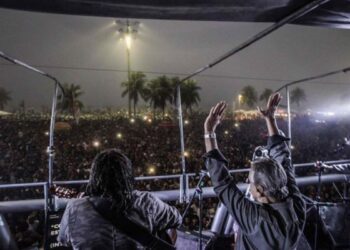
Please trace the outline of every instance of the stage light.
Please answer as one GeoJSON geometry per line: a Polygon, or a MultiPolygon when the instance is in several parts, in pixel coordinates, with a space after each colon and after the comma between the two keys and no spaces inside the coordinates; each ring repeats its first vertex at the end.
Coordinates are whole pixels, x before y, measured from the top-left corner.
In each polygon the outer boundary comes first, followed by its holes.
{"type": "Polygon", "coordinates": [[[291,149],[294,150],[295,148],[295,146],[293,145],[291,145],[291,149]]]}
{"type": "Polygon", "coordinates": [[[235,123],[234,125],[237,129],[239,127],[239,123],[235,123]]]}
{"type": "Polygon", "coordinates": [[[49,134],[49,132],[47,131],[44,133],[47,137],[49,134]]]}
{"type": "Polygon", "coordinates": [[[148,122],[151,123],[152,121],[152,119],[148,119],[148,122]]]}
{"type": "Polygon", "coordinates": [[[132,117],[130,120],[130,123],[134,123],[135,121],[134,117],[133,119],[132,117]]]}
{"type": "Polygon", "coordinates": [[[190,121],[186,120],[185,119],[184,124],[188,125],[186,124],[189,124],[189,122],[190,121]]]}
{"type": "Polygon", "coordinates": [[[226,129],[224,132],[227,136],[229,133],[226,129]]]}
{"type": "Polygon", "coordinates": [[[121,133],[117,133],[116,136],[119,140],[120,139],[122,138],[122,134],[121,133]]]}
{"type": "Polygon", "coordinates": [[[144,116],[143,119],[144,120],[146,121],[148,118],[147,116],[144,116]]]}
{"type": "Polygon", "coordinates": [[[190,156],[189,155],[189,154],[186,150],[184,153],[185,158],[186,157],[190,156]]]}
{"type": "Polygon", "coordinates": [[[93,143],[92,143],[94,147],[98,148],[100,146],[100,142],[98,141],[93,141],[93,143]]]}

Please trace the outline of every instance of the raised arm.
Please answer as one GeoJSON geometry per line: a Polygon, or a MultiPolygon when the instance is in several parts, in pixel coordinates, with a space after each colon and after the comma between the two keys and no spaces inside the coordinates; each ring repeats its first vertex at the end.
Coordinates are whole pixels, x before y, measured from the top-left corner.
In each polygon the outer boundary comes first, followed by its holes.
{"type": "Polygon", "coordinates": [[[225,110],[227,106],[226,102],[220,101],[216,106],[212,107],[208,116],[205,121],[204,126],[204,134],[205,142],[206,152],[208,152],[214,149],[218,149],[218,145],[217,143],[215,131],[217,126],[218,126],[223,119],[225,110]]]}
{"type": "Polygon", "coordinates": [[[226,102],[219,102],[216,106],[212,108],[204,124],[204,133],[206,152],[207,152],[204,156],[206,166],[209,172],[214,188],[214,190],[220,200],[226,207],[231,215],[233,216],[243,232],[251,233],[257,228],[258,222],[260,219],[260,211],[258,205],[246,199],[243,193],[238,188],[232,177],[230,175],[227,168],[228,162],[219,150],[215,132],[216,128],[223,119],[225,110],[227,106],[226,102]]]}
{"type": "Polygon", "coordinates": [[[279,134],[279,132],[275,118],[275,112],[277,109],[279,103],[282,98],[280,94],[279,93],[275,93],[270,96],[267,103],[266,109],[261,109],[263,108],[258,107],[258,109],[260,113],[265,119],[267,126],[268,130],[268,134],[270,137],[279,134]]]}
{"type": "Polygon", "coordinates": [[[275,112],[278,106],[282,96],[278,93],[273,93],[269,98],[267,104],[266,109],[262,109],[258,107],[259,112],[264,118],[266,122],[269,137],[267,147],[268,148],[270,157],[280,163],[284,168],[286,172],[288,181],[287,184],[289,195],[294,201],[294,207],[300,221],[301,228],[305,221],[305,204],[303,200],[295,179],[294,168],[291,162],[290,151],[288,147],[286,141],[290,139],[283,136],[283,132],[278,129],[277,123],[275,117],[275,112]]]}

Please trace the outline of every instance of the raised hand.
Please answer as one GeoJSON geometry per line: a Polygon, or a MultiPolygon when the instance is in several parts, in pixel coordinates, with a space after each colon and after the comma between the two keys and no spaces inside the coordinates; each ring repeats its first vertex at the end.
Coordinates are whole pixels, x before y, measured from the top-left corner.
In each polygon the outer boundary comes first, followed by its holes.
{"type": "Polygon", "coordinates": [[[204,125],[204,129],[205,133],[210,133],[215,132],[216,127],[218,126],[223,119],[224,115],[224,112],[227,107],[227,104],[223,101],[222,101],[218,103],[213,107],[211,108],[210,112],[205,121],[204,125]]]}
{"type": "Polygon", "coordinates": [[[275,114],[275,112],[277,108],[282,97],[280,94],[281,93],[274,93],[272,94],[271,94],[268,100],[266,107],[266,109],[262,109],[261,107],[257,107],[260,114],[265,118],[274,118],[275,114]]]}

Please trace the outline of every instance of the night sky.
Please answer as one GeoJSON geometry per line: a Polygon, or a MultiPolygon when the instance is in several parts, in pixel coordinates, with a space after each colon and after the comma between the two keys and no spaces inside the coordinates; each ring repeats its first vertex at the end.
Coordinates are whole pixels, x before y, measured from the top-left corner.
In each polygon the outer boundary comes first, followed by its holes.
{"type": "MultiPolygon", "coordinates": [[[[84,92],[82,99],[86,106],[101,108],[108,106],[115,107],[126,107],[127,99],[121,97],[120,82],[127,80],[126,46],[116,31],[115,18],[109,18],[48,14],[0,9],[0,50],[29,64],[34,65],[58,78],[63,83],[73,83],[81,85],[84,92]]],[[[275,89],[287,82],[343,68],[350,66],[350,30],[291,25],[287,25],[241,52],[194,78],[202,88],[200,108],[206,109],[221,98],[231,104],[242,88],[247,85],[254,85],[260,94],[265,87],[275,89]]],[[[269,24],[222,22],[143,20],[138,19],[141,23],[138,34],[133,42],[131,52],[131,70],[145,72],[149,80],[163,74],[183,77],[202,67],[270,25],[269,24]]],[[[20,101],[24,100],[27,107],[49,106],[53,90],[51,82],[41,76],[22,68],[12,66],[6,61],[0,58],[0,85],[10,91],[13,100],[8,104],[7,111],[17,107],[20,101]]],[[[300,86],[306,90],[307,100],[303,105],[302,109],[311,108],[317,110],[333,110],[348,108],[345,103],[350,103],[350,73],[330,77],[300,86]]]]}

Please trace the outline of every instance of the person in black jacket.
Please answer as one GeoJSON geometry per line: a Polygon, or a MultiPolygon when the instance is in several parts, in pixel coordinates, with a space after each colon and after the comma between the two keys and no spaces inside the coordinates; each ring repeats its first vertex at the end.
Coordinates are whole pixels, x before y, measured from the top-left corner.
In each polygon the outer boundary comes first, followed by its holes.
{"type": "Polygon", "coordinates": [[[286,143],[288,139],[279,133],[275,117],[275,112],[280,101],[281,97],[279,93],[274,93],[269,98],[266,109],[259,108],[261,115],[265,118],[269,136],[266,148],[269,151],[267,157],[261,158],[252,162],[249,174],[250,191],[255,201],[249,200],[238,188],[235,181],[230,175],[227,168],[228,162],[220,151],[217,143],[215,131],[217,127],[223,119],[224,112],[227,106],[225,102],[219,102],[216,106],[212,108],[204,124],[206,153],[204,156],[206,166],[209,172],[215,191],[221,202],[223,202],[239,226],[238,239],[237,237],[236,249],[257,249],[261,250],[276,249],[296,249],[298,241],[302,233],[305,222],[305,205],[295,181],[294,170],[291,162],[289,149],[286,143]]]}
{"type": "Polygon", "coordinates": [[[182,218],[178,210],[174,207],[168,205],[150,193],[136,190],[135,191],[133,186],[134,180],[132,169],[132,165],[129,159],[117,149],[107,149],[98,154],[93,161],[89,180],[85,197],[69,201],[60,224],[60,229],[58,237],[58,241],[66,246],[70,246],[75,250],[81,249],[85,250],[118,249],[126,250],[143,249],[141,245],[137,242],[127,233],[116,225],[122,222],[122,218],[127,218],[130,222],[127,227],[131,227],[130,223],[134,223],[154,235],[158,232],[178,227],[182,222],[182,218]]]}

